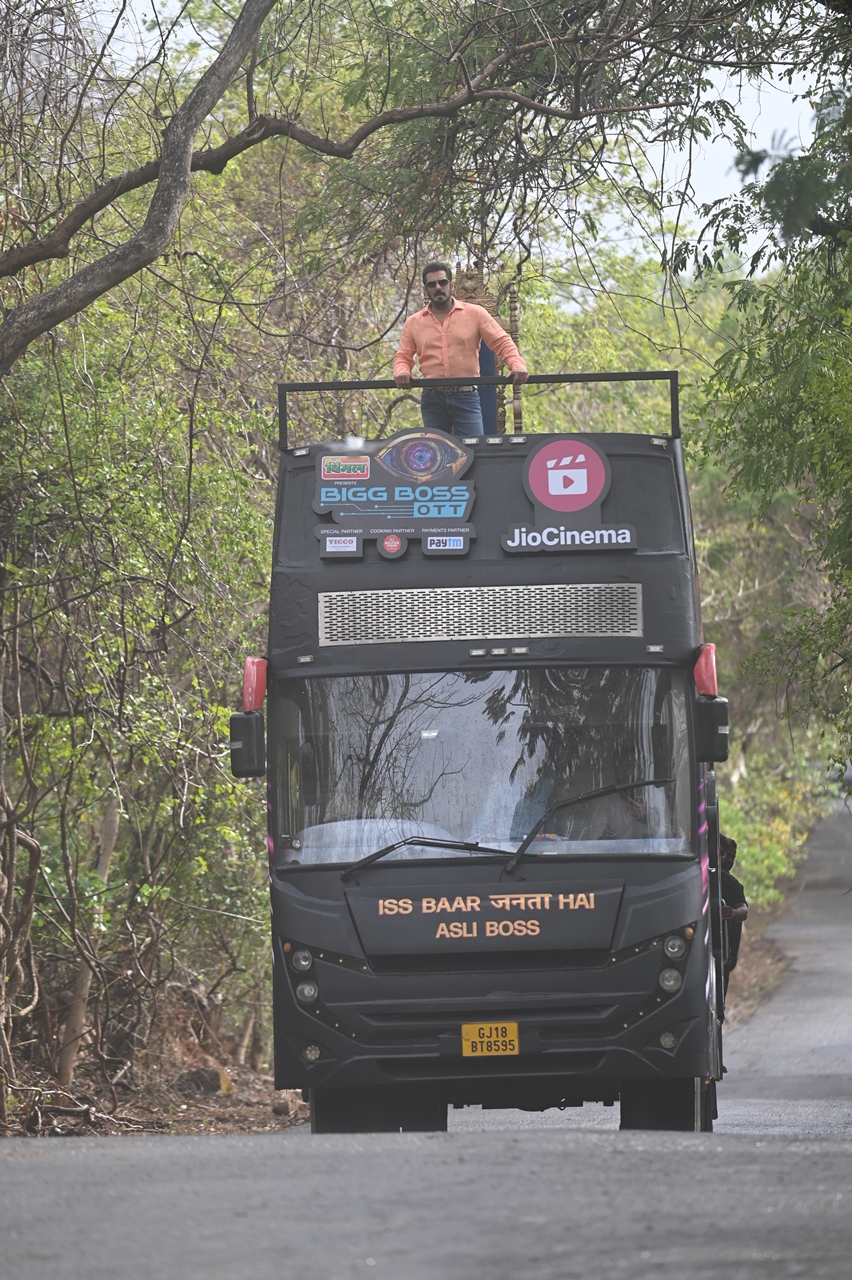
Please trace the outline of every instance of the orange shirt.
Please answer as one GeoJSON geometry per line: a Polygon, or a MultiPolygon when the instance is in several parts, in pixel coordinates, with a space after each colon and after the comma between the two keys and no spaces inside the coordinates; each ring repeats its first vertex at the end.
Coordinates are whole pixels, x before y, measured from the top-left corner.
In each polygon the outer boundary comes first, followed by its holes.
{"type": "Polygon", "coordinates": [[[455,299],[453,308],[442,324],[433,314],[429,304],[405,320],[393,367],[394,377],[411,373],[415,354],[418,358],[421,376],[428,378],[455,377],[476,377],[480,376],[479,351],[481,339],[500,357],[512,372],[526,371],[526,366],[513,340],[483,307],[455,299]]]}

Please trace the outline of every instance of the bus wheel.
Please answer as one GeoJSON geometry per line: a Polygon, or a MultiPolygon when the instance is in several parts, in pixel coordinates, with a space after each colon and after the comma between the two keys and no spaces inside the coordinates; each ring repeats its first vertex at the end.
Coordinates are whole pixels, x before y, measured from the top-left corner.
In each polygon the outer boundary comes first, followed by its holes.
{"type": "Polygon", "coordinates": [[[703,1129],[703,1107],[698,1125],[696,1121],[696,1086],[704,1093],[702,1083],[689,1078],[649,1081],[638,1081],[626,1083],[621,1090],[621,1129],[684,1131],[694,1131],[699,1127],[703,1129]]]}
{"type": "Polygon", "coordinates": [[[388,1106],[382,1091],[374,1089],[311,1089],[310,1094],[311,1120],[311,1131],[316,1134],[347,1133],[396,1132],[400,1127],[393,1113],[395,1109],[388,1106]]]}
{"type": "Polygon", "coordinates": [[[309,1094],[311,1129],[313,1134],[347,1133],[355,1132],[355,1123],[356,1105],[351,1090],[336,1090],[312,1089],[309,1094]]]}
{"type": "Polygon", "coordinates": [[[399,1111],[400,1127],[403,1132],[447,1132],[447,1102],[413,1089],[400,1098],[400,1107],[399,1111]]]}
{"type": "Polygon", "coordinates": [[[311,1117],[311,1132],[317,1134],[342,1133],[367,1133],[447,1131],[447,1104],[415,1089],[400,1091],[390,1088],[372,1089],[313,1089],[310,1095],[311,1117]]]}
{"type": "Polygon", "coordinates": [[[713,1122],[718,1116],[716,1088],[716,1080],[711,1080],[701,1086],[701,1132],[713,1132],[713,1122]]]}

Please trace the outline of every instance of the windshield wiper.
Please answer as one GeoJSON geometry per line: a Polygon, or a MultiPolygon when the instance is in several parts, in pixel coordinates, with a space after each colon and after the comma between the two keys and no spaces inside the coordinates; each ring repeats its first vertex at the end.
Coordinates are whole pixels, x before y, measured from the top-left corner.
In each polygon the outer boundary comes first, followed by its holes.
{"type": "Polygon", "coordinates": [[[457,850],[465,852],[492,853],[499,855],[508,855],[508,851],[490,846],[483,846],[476,842],[444,840],[428,837],[413,836],[395,842],[369,855],[345,868],[340,874],[341,880],[345,881],[357,871],[368,866],[404,846],[413,845],[425,847],[457,850]]]}
{"type": "Polygon", "coordinates": [[[623,784],[614,784],[601,788],[561,801],[549,807],[538,821],[527,834],[504,868],[507,873],[513,872],[548,819],[557,812],[584,802],[618,792],[652,786],[660,786],[670,784],[675,779],[668,778],[664,779],[639,780],[623,784]]]}

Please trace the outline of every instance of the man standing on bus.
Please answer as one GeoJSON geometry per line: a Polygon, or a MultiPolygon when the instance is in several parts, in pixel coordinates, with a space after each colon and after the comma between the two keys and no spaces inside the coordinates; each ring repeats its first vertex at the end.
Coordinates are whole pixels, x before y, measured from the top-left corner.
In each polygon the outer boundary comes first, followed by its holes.
{"type": "MultiPolygon", "coordinates": [[[[401,388],[412,387],[411,373],[416,355],[422,376],[426,378],[480,377],[479,354],[480,343],[484,341],[509,368],[515,385],[520,386],[528,379],[527,368],[513,340],[483,307],[454,298],[451,267],[444,262],[429,262],[422,271],[426,306],[406,320],[394,361],[393,372],[396,385],[401,388]]],[[[462,436],[483,435],[482,413],[476,385],[451,388],[423,388],[421,395],[421,411],[424,427],[462,436]]]]}

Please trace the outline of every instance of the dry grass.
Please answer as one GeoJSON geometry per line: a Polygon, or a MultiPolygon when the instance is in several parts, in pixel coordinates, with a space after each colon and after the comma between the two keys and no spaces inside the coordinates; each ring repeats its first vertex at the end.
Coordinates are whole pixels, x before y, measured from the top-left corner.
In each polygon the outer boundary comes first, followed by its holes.
{"type": "Polygon", "coordinates": [[[271,1077],[257,1074],[242,1066],[187,1073],[167,1086],[150,1082],[135,1090],[117,1088],[113,1097],[93,1079],[77,1079],[72,1090],[60,1090],[51,1079],[29,1075],[10,1089],[5,1136],[68,1137],[89,1135],[111,1136],[160,1133],[185,1134],[266,1132],[308,1123],[310,1110],[298,1091],[275,1091],[271,1077]]]}

